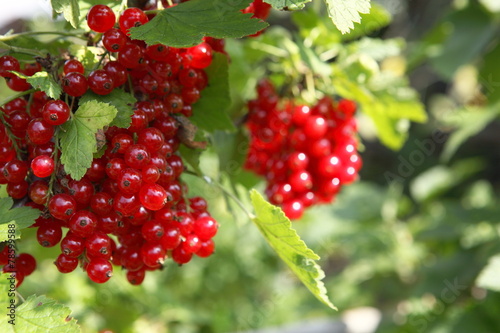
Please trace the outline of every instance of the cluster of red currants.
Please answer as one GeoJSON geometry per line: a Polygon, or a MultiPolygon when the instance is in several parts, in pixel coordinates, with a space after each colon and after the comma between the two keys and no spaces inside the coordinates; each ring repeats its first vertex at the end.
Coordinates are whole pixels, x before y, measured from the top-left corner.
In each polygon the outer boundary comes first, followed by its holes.
{"type": "Polygon", "coordinates": [[[0,266],[4,266],[3,272],[12,274],[15,278],[17,287],[21,284],[25,277],[31,274],[35,271],[36,267],[36,261],[34,257],[28,253],[24,253],[16,254],[15,249],[7,244],[5,244],[4,248],[0,252],[0,266]]]}
{"type": "MultiPolygon", "coordinates": [[[[224,48],[220,41],[212,39],[187,49],[179,49],[160,44],[148,46],[141,41],[131,40],[128,35],[131,27],[147,24],[149,17],[140,8],[128,8],[120,15],[117,25],[115,13],[108,6],[96,5],[90,9],[87,18],[89,28],[103,35],[97,45],[107,50],[100,62],[102,68],[95,69],[87,75],[83,63],[71,58],[55,73],[64,92],[60,100],[49,99],[44,92],[36,91],[11,101],[0,108],[0,184],[7,184],[7,192],[14,199],[28,198],[27,205],[40,209],[42,213],[33,226],[37,228],[37,240],[43,247],[53,247],[60,243],[61,253],[54,262],[61,273],[72,272],[80,263],[92,281],[99,283],[106,282],[112,275],[113,265],[124,267],[129,282],[135,285],[143,282],[146,272],[162,268],[167,256],[180,265],[189,262],[193,255],[208,257],[215,251],[213,239],[219,226],[207,211],[207,203],[202,197],[184,198],[188,188],[179,179],[185,168],[178,152],[181,139],[178,134],[181,123],[178,117],[190,117],[192,113],[191,105],[197,101],[209,81],[204,69],[212,63],[212,44],[224,48]],[[99,95],[108,95],[115,89],[122,89],[133,94],[140,100],[135,104],[130,126],[126,128],[108,127],[104,133],[107,148],[102,157],[93,159],[91,166],[82,179],[76,180],[67,175],[59,161],[60,151],[54,137],[58,127],[68,121],[78,98],[90,90],[99,95]]],[[[42,69],[38,64],[25,66],[22,71],[19,61],[11,56],[2,56],[0,60],[0,75],[6,79],[10,88],[16,91],[25,91],[32,88],[27,82],[9,71],[20,71],[29,76],[42,69]]]]}
{"type": "Polygon", "coordinates": [[[357,152],[357,141],[355,137],[357,130],[356,120],[353,116],[356,110],[356,105],[353,101],[342,99],[335,101],[329,97],[322,98],[312,107],[305,105],[294,105],[292,101],[281,103],[273,85],[268,80],[262,80],[257,87],[258,98],[248,102],[249,111],[247,125],[251,135],[250,146],[245,164],[245,168],[265,177],[268,183],[266,193],[271,203],[281,206],[286,215],[291,219],[299,219],[307,207],[317,204],[332,202],[341,187],[354,181],[362,164],[361,159],[357,152]]]}

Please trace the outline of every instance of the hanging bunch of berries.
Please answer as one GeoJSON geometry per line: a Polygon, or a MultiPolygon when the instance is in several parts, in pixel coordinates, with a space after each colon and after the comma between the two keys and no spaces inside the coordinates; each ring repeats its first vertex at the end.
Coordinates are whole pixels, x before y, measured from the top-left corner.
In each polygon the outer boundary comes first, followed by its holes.
{"type": "Polygon", "coordinates": [[[286,215],[291,219],[299,219],[306,208],[316,204],[331,203],[343,185],[353,183],[363,162],[357,152],[357,127],[354,115],[357,106],[353,101],[342,99],[336,101],[329,97],[324,97],[311,106],[296,103],[292,100],[282,101],[270,81],[264,80],[257,85],[257,98],[248,102],[249,111],[247,125],[251,138],[245,168],[265,177],[267,181],[266,193],[271,203],[281,206],[286,215]]]}
{"type": "MultiPolygon", "coordinates": [[[[186,198],[187,188],[180,178],[185,168],[178,149],[184,138],[180,133],[208,80],[205,70],[212,62],[213,52],[224,52],[223,40],[207,38],[199,45],[184,49],[159,44],[147,46],[143,41],[129,39],[129,28],[147,24],[150,18],[139,8],[128,8],[117,17],[110,7],[97,5],[90,9],[87,18],[88,27],[102,37],[94,44],[103,49],[104,55],[96,68],[88,69],[78,59],[70,58],[63,62],[50,58],[22,65],[15,57],[8,55],[0,57],[0,75],[5,78],[10,89],[25,94],[0,107],[0,184],[7,184],[6,191],[12,199],[25,200],[26,204],[43,212],[32,227],[37,228],[37,241],[44,247],[60,246],[61,253],[55,260],[56,268],[63,273],[69,273],[81,265],[93,282],[104,283],[111,277],[114,265],[123,267],[130,284],[141,284],[146,272],[162,268],[167,257],[179,264],[187,264],[193,256],[208,257],[214,252],[213,238],[217,232],[218,224],[208,213],[206,200],[201,197],[186,198]],[[60,127],[73,117],[79,98],[90,92],[103,96],[111,94],[116,88],[137,97],[128,128],[106,127],[102,133],[98,133],[98,145],[106,147],[101,157],[95,157],[82,179],[74,179],[66,171],[60,160],[61,152],[57,137],[60,127]],[[45,69],[51,73],[64,92],[59,99],[51,99],[42,91],[34,89],[25,79],[45,69]]],[[[19,284],[32,270],[17,270],[16,277],[19,284]]],[[[13,268],[2,260],[5,272],[13,268]]],[[[24,260],[29,254],[20,254],[16,261],[24,260]]],[[[30,268],[36,264],[30,255],[30,268]]]]}

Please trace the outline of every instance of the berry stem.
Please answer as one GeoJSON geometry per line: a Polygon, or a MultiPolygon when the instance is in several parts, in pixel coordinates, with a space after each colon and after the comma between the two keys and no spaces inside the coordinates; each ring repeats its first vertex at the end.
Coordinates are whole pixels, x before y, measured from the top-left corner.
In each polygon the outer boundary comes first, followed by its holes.
{"type": "Polygon", "coordinates": [[[16,152],[16,155],[19,160],[22,160],[22,156],[21,151],[17,142],[17,138],[12,132],[10,128],[11,125],[6,122],[4,118],[4,116],[2,112],[0,112],[0,120],[3,124],[5,129],[5,132],[9,138],[16,152]]]}
{"type": "Polygon", "coordinates": [[[77,33],[64,32],[52,31],[32,31],[28,32],[24,32],[2,36],[0,36],[0,41],[4,42],[7,41],[12,40],[18,37],[25,36],[46,35],[51,35],[66,36],[79,38],[83,40],[86,40],[86,38],[82,36],[81,32],[77,33]]]}
{"type": "Polygon", "coordinates": [[[99,68],[106,57],[111,52],[107,51],[101,55],[99,61],[93,69],[93,70],[97,70],[99,68]]]}
{"type": "Polygon", "coordinates": [[[59,155],[58,153],[60,150],[58,134],[59,134],[60,128],[56,128],[54,135],[54,150],[51,156],[54,162],[54,170],[50,177],[49,183],[49,187],[47,193],[46,204],[44,204],[48,207],[49,200],[52,194],[54,183],[56,180],[59,167],[59,155]]]}
{"type": "Polygon", "coordinates": [[[31,89],[19,93],[8,98],[0,103],[0,106],[2,106],[18,98],[32,93],[35,92],[35,89],[31,89]]]}
{"type": "Polygon", "coordinates": [[[5,53],[13,52],[16,53],[25,54],[33,56],[38,56],[43,57],[43,54],[40,52],[30,49],[12,46],[9,45],[0,40],[0,48],[9,50],[5,53]]]}
{"type": "Polygon", "coordinates": [[[222,185],[211,178],[205,175],[201,175],[193,171],[189,170],[185,170],[184,173],[199,177],[203,179],[207,184],[217,187],[222,193],[233,200],[245,213],[250,219],[254,219],[256,216],[248,210],[245,206],[234,194],[229,191],[223,186],[222,185]]]}

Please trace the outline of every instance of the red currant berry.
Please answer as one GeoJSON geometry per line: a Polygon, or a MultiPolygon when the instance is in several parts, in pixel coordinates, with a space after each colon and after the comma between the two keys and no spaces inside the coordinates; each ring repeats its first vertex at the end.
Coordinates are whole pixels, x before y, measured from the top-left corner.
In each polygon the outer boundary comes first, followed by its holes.
{"type": "Polygon", "coordinates": [[[133,27],[137,27],[143,25],[149,21],[147,16],[141,9],[137,8],[127,8],[120,16],[119,21],[119,25],[122,32],[129,35],[129,29],[133,27]]]}
{"type": "Polygon", "coordinates": [[[140,285],[144,281],[146,272],[145,269],[138,269],[140,270],[132,271],[128,270],[126,274],[127,279],[131,285],[140,285]]]}
{"type": "Polygon", "coordinates": [[[103,283],[109,280],[113,274],[113,268],[111,263],[107,259],[101,258],[92,258],[89,262],[86,268],[87,273],[89,277],[93,282],[98,283],[103,283]]]}
{"type": "Polygon", "coordinates": [[[56,260],[55,259],[54,263],[59,271],[59,272],[64,273],[69,273],[73,271],[78,267],[78,262],[79,264],[78,258],[72,257],[70,257],[64,254],[60,254],[56,260]]]}
{"type": "Polygon", "coordinates": [[[110,94],[114,87],[114,83],[111,75],[103,69],[99,69],[91,72],[88,78],[88,85],[91,90],[95,93],[99,95],[105,95],[110,94]]]}
{"type": "Polygon", "coordinates": [[[99,33],[103,33],[110,29],[115,25],[116,19],[115,15],[112,9],[105,5],[95,5],[91,7],[87,15],[87,23],[90,29],[94,31],[99,33]]]}
{"type": "Polygon", "coordinates": [[[102,40],[104,46],[108,51],[113,52],[120,52],[123,48],[127,42],[128,39],[126,35],[121,31],[119,29],[111,28],[104,33],[102,40]]]}
{"type": "Polygon", "coordinates": [[[69,220],[71,216],[75,213],[76,206],[76,202],[73,197],[67,194],[61,193],[63,194],[57,194],[52,197],[49,201],[48,207],[51,215],[55,218],[62,220],[69,220]]]}
{"type": "Polygon", "coordinates": [[[97,226],[98,217],[93,213],[89,211],[85,210],[81,210],[74,213],[70,219],[68,223],[68,227],[74,234],[85,238],[93,234],[97,226]]]}
{"type": "Polygon", "coordinates": [[[31,161],[31,168],[36,177],[43,178],[50,176],[54,171],[55,166],[54,161],[51,156],[44,155],[40,155],[36,157],[31,161]]]}
{"type": "Polygon", "coordinates": [[[62,79],[62,87],[64,92],[70,96],[76,97],[80,97],[87,91],[88,87],[88,83],[86,78],[83,74],[76,72],[72,72],[65,75],[62,79]]]}
{"type": "Polygon", "coordinates": [[[103,232],[96,231],[86,238],[85,245],[87,256],[94,258],[100,258],[109,259],[111,256],[111,240],[108,235],[103,232]]]}
{"type": "Polygon", "coordinates": [[[158,243],[152,242],[145,242],[141,248],[140,252],[142,260],[146,266],[152,267],[154,268],[159,267],[163,264],[165,260],[166,252],[164,248],[158,243]]]}
{"type": "Polygon", "coordinates": [[[218,228],[218,224],[215,219],[209,216],[205,217],[202,217],[197,219],[194,224],[193,229],[194,232],[203,242],[212,238],[216,235],[218,228]]]}
{"type": "Polygon", "coordinates": [[[70,231],[66,235],[61,241],[60,246],[62,253],[67,256],[72,258],[76,258],[80,256],[84,252],[85,248],[85,239],[77,235],[70,231]]]}
{"type": "Polygon", "coordinates": [[[215,249],[215,245],[213,241],[214,240],[208,239],[210,240],[202,241],[201,244],[200,248],[195,254],[198,256],[204,258],[211,256],[214,253],[215,249]]]}
{"type": "Polygon", "coordinates": [[[166,190],[160,185],[156,184],[144,184],[140,189],[139,194],[139,198],[143,206],[148,209],[156,211],[164,207],[168,200],[168,194],[166,190]]]}
{"type": "Polygon", "coordinates": [[[53,126],[48,124],[41,118],[36,118],[31,120],[27,128],[26,132],[28,137],[33,144],[38,145],[46,144],[53,138],[55,130],[53,126]]]}
{"type": "Polygon", "coordinates": [[[19,271],[26,276],[27,276],[33,273],[36,268],[36,259],[31,255],[27,253],[21,253],[16,259],[16,263],[19,271]]]}
{"type": "Polygon", "coordinates": [[[69,119],[70,115],[70,109],[68,105],[64,101],[58,100],[51,100],[46,103],[43,107],[42,112],[42,116],[44,120],[47,124],[55,126],[60,125],[64,123],[69,119]]]}
{"type": "Polygon", "coordinates": [[[52,225],[47,223],[40,226],[37,230],[37,242],[44,247],[52,247],[58,244],[62,237],[62,230],[60,226],[56,225],[52,225]]]}
{"type": "Polygon", "coordinates": [[[82,63],[79,61],[75,59],[71,59],[66,61],[63,67],[63,72],[65,75],[71,73],[71,72],[75,72],[83,74],[85,73],[85,69],[82,63]]]}

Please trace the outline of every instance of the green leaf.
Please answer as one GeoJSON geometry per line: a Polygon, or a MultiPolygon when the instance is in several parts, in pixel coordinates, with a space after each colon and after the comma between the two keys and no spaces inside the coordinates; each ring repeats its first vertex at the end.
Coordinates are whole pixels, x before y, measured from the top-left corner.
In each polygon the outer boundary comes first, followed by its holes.
{"type": "Polygon", "coordinates": [[[500,254],[497,254],[489,259],[488,263],[480,273],[476,281],[477,286],[483,288],[492,290],[500,292],[500,254]]]}
{"type": "Polygon", "coordinates": [[[180,145],[179,150],[180,154],[185,162],[193,168],[193,169],[198,175],[202,175],[203,173],[200,168],[200,156],[203,151],[204,150],[199,149],[195,149],[189,148],[184,145],[180,145]]]}
{"type": "Polygon", "coordinates": [[[348,33],[352,29],[354,29],[354,23],[360,23],[361,19],[360,13],[368,14],[370,10],[370,0],[325,0],[328,9],[328,13],[333,22],[336,26],[343,34],[348,33]]]}
{"type": "Polygon", "coordinates": [[[446,162],[450,160],[462,144],[466,142],[470,138],[482,131],[486,126],[500,115],[499,109],[500,103],[484,108],[471,108],[459,110],[456,111],[458,129],[454,132],[452,134],[447,141],[441,156],[442,161],[446,162]]]}
{"type": "Polygon", "coordinates": [[[500,66],[498,66],[498,60],[500,57],[500,42],[489,52],[483,56],[482,63],[479,74],[479,82],[483,87],[484,92],[488,99],[488,103],[492,104],[500,101],[500,66]]]}
{"type": "Polygon", "coordinates": [[[378,136],[382,143],[393,150],[397,150],[402,147],[407,137],[408,125],[408,120],[419,122],[424,122],[428,119],[424,107],[413,90],[407,87],[407,82],[404,80],[396,80],[387,77],[382,80],[375,79],[369,86],[364,86],[352,81],[343,74],[336,71],[333,76],[333,85],[340,96],[357,101],[360,105],[360,110],[372,119],[375,125],[378,136]],[[382,88],[382,90],[374,91],[375,87],[382,88]]]}
{"type": "Polygon", "coordinates": [[[391,16],[389,12],[382,6],[374,2],[371,6],[369,13],[365,13],[360,15],[361,17],[360,24],[354,26],[352,30],[346,34],[342,36],[342,40],[353,40],[363,36],[369,35],[374,32],[377,31],[386,26],[391,22],[391,16]]]}
{"type": "Polygon", "coordinates": [[[93,154],[97,151],[96,132],[111,123],[118,113],[115,106],[92,100],[81,105],[70,120],[61,126],[58,136],[62,153],[61,158],[61,162],[64,166],[65,170],[73,179],[78,180],[82,178],[92,162],[93,154]]]}
{"type": "MultiPolygon", "coordinates": [[[[0,199],[0,242],[7,241],[12,233],[9,233],[9,230],[15,230],[15,239],[20,238],[21,230],[27,228],[36,222],[35,221],[40,215],[40,210],[25,206],[13,208],[13,200],[9,197],[0,199]]],[[[11,235],[9,239],[13,239],[11,235]]]]}
{"type": "Polygon", "coordinates": [[[6,318],[0,321],[0,331],[4,333],[30,332],[43,333],[78,333],[81,331],[76,319],[69,317],[71,310],[66,306],[58,303],[54,300],[43,296],[32,295],[26,299],[26,301],[16,308],[15,325],[10,324],[6,318]]]}
{"type": "Polygon", "coordinates": [[[228,72],[228,58],[223,54],[219,53],[215,53],[212,63],[206,70],[209,80],[208,86],[202,91],[200,99],[193,106],[193,116],[189,119],[199,128],[211,132],[218,130],[224,130],[231,131],[236,130],[226,111],[231,103],[229,91],[228,72]]]}
{"type": "Polygon", "coordinates": [[[55,13],[63,13],[64,18],[75,28],[78,27],[80,11],[79,5],[77,0],[51,0],[52,7],[55,13]]]}
{"type": "Polygon", "coordinates": [[[311,292],[316,297],[323,303],[329,307],[336,310],[336,307],[332,304],[327,295],[326,289],[322,281],[325,275],[321,268],[316,262],[319,258],[300,238],[295,230],[293,229],[290,221],[279,207],[274,206],[267,202],[255,189],[250,192],[252,204],[256,212],[256,216],[253,220],[269,244],[311,292]]]}
{"type": "Polygon", "coordinates": [[[61,86],[54,80],[52,76],[50,76],[48,72],[42,71],[38,72],[31,76],[26,76],[22,74],[17,72],[13,72],[18,76],[24,79],[34,87],[32,88],[38,89],[46,93],[50,97],[54,99],[59,99],[62,92],[61,86]]]}
{"type": "Polygon", "coordinates": [[[103,103],[113,106],[117,109],[117,115],[109,125],[110,126],[116,126],[122,128],[126,128],[130,125],[131,121],[131,117],[134,112],[133,107],[137,100],[131,94],[119,89],[114,89],[110,94],[106,95],[99,95],[94,93],[90,90],[82,96],[78,104],[81,105],[92,100],[103,103]]]}
{"type": "Polygon", "coordinates": [[[143,40],[149,45],[161,43],[174,47],[189,47],[199,44],[204,36],[208,36],[218,38],[239,38],[253,34],[265,28],[268,24],[258,19],[252,19],[250,14],[243,14],[240,10],[245,8],[249,2],[248,0],[218,0],[214,1],[198,0],[191,0],[166,9],[159,13],[148,23],[139,27],[135,27],[130,30],[132,39],[138,39],[143,40]]]}
{"type": "Polygon", "coordinates": [[[268,3],[268,4],[272,5],[273,8],[280,10],[299,10],[303,8],[304,8],[305,4],[310,2],[313,0],[265,0],[264,2],[268,3]]]}

